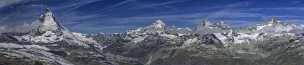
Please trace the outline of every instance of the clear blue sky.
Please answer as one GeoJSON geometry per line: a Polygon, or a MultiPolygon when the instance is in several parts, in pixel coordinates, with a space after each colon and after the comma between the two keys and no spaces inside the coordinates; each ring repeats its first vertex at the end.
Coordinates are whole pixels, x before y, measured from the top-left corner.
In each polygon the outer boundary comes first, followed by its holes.
{"type": "Polygon", "coordinates": [[[260,23],[269,20],[272,16],[276,16],[280,19],[287,22],[296,23],[303,23],[304,17],[304,1],[300,0],[0,0],[0,25],[14,25],[33,22],[38,19],[41,13],[45,7],[52,8],[56,16],[60,23],[72,31],[85,32],[123,32],[131,28],[135,28],[150,25],[153,21],[157,19],[161,19],[165,21],[168,25],[173,25],[179,27],[192,27],[194,26],[204,19],[213,20],[222,20],[231,25],[236,26],[242,26],[252,24],[260,23]]]}

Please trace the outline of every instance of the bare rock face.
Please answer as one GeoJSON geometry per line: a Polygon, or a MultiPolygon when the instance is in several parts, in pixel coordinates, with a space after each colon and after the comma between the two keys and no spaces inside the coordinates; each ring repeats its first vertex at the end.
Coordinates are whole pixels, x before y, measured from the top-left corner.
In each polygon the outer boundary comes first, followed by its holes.
{"type": "Polygon", "coordinates": [[[279,24],[279,23],[276,17],[272,17],[271,21],[267,23],[275,25],[279,24]]]}
{"type": "Polygon", "coordinates": [[[62,33],[63,29],[64,30],[63,26],[62,26],[57,22],[55,17],[54,16],[54,15],[50,9],[48,8],[46,9],[45,10],[43,14],[42,14],[39,20],[40,22],[38,23],[40,23],[38,27],[33,30],[33,33],[37,33],[35,34],[40,33],[45,33],[47,31],[51,31],[57,33],[62,33]]]}

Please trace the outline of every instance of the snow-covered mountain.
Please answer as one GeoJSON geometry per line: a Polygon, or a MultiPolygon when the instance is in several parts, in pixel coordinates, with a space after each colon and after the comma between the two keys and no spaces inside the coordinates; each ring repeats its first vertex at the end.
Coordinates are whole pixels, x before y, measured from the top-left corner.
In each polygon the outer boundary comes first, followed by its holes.
{"type": "Polygon", "coordinates": [[[207,20],[204,20],[204,21],[200,23],[197,27],[197,29],[204,28],[217,29],[226,29],[231,28],[226,24],[223,22],[225,21],[214,22],[216,23],[211,23],[207,20]]]}
{"type": "MultiPolygon", "coordinates": [[[[107,48],[106,49],[108,52],[129,57],[139,58],[141,59],[145,59],[148,61],[141,61],[146,63],[144,64],[159,65],[164,65],[168,64],[183,65],[199,63],[205,64],[216,65],[234,65],[239,63],[233,61],[237,61],[241,59],[246,61],[266,59],[279,60],[272,57],[271,55],[276,55],[276,53],[284,54],[275,50],[268,50],[271,49],[280,49],[295,48],[300,49],[296,46],[300,46],[302,45],[297,43],[300,42],[302,38],[298,36],[298,33],[291,32],[290,27],[294,30],[298,30],[299,26],[295,26],[292,24],[285,24],[278,22],[269,23],[262,28],[253,30],[249,30],[245,32],[240,30],[231,28],[222,22],[220,23],[209,23],[208,21],[204,21],[193,30],[186,28],[178,28],[167,26],[163,23],[159,23],[160,19],[150,26],[138,28],[139,29],[129,31],[126,35],[124,41],[114,43],[107,48]],[[222,61],[227,64],[208,63],[208,61],[216,62],[215,58],[218,59],[228,61],[227,63],[222,61]],[[263,31],[268,29],[268,27],[275,28],[276,32],[263,31]],[[187,61],[188,60],[194,60],[193,59],[207,62],[203,62],[187,61]],[[295,47],[288,43],[296,43],[295,47]],[[188,64],[181,64],[177,62],[184,62],[188,64]],[[119,52],[112,52],[114,51],[121,51],[119,52]],[[227,54],[228,56],[224,55],[227,54]]],[[[258,61],[256,63],[262,64],[266,64],[269,62],[262,62],[258,61]]],[[[258,28],[261,26],[260,25],[254,26],[258,28]]],[[[241,64],[251,64],[250,62],[241,64]]],[[[285,56],[278,56],[283,58],[285,56]]],[[[296,62],[298,64],[302,62],[296,62]]],[[[289,63],[290,61],[286,62],[289,63]]]]}
{"type": "MultiPolygon", "coordinates": [[[[207,40],[208,44],[211,41],[217,43],[213,43],[211,44],[223,45],[223,47],[227,47],[231,45],[240,44],[248,44],[253,43],[262,42],[265,40],[272,39],[272,38],[288,36],[292,37],[296,37],[296,35],[300,35],[298,33],[294,33],[293,31],[302,29],[300,28],[302,27],[294,24],[290,24],[279,22],[276,18],[272,18],[272,20],[271,21],[266,23],[267,24],[258,25],[254,27],[254,30],[250,29],[249,30],[251,31],[242,32],[244,31],[239,31],[238,29],[234,29],[229,26],[222,21],[218,22],[212,23],[206,20],[202,22],[192,31],[191,29],[187,28],[178,28],[166,26],[161,20],[157,20],[151,25],[146,27],[142,27],[135,30],[132,30],[128,32],[127,33],[126,39],[131,40],[131,42],[138,43],[144,42],[150,36],[154,36],[154,37],[158,36],[163,37],[170,39],[183,39],[185,45],[188,46],[192,43],[199,43],[206,42],[207,40]],[[183,37],[187,37],[188,38],[183,38],[183,37]]],[[[216,46],[219,47],[221,46],[216,46]]]]}
{"type": "Polygon", "coordinates": [[[151,25],[122,33],[113,33],[109,34],[101,33],[87,33],[87,34],[75,32],[71,32],[57,21],[53,13],[50,9],[46,9],[39,19],[39,23],[33,26],[33,28],[30,32],[24,33],[13,32],[11,33],[2,33],[0,36],[0,64],[17,65],[21,63],[28,65],[253,65],[296,65],[303,64],[304,56],[303,58],[304,37],[303,32],[304,26],[292,24],[283,23],[274,18],[271,21],[264,24],[260,24],[249,28],[232,28],[222,21],[213,23],[206,20],[202,22],[192,30],[191,28],[179,28],[166,25],[164,21],[160,20],[157,20],[153,23],[151,25]],[[283,58],[294,59],[298,60],[287,60],[283,58]]]}
{"type": "Polygon", "coordinates": [[[129,30],[131,31],[127,32],[127,36],[126,39],[130,39],[134,42],[136,43],[145,40],[145,38],[149,37],[150,36],[159,36],[164,37],[170,39],[175,39],[181,36],[186,35],[190,35],[192,30],[189,28],[179,28],[166,26],[166,24],[161,20],[157,20],[151,25],[146,27],[142,27],[135,30],[129,30]]]}
{"type": "Polygon", "coordinates": [[[250,43],[254,43],[262,41],[266,39],[271,39],[277,37],[288,36],[295,37],[298,33],[299,35],[299,31],[302,31],[303,27],[299,25],[291,24],[284,23],[279,21],[274,17],[270,21],[264,24],[259,24],[250,29],[252,31],[247,31],[245,32],[240,30],[247,30],[243,28],[242,28],[238,30],[233,29],[227,30],[230,32],[222,32],[210,33],[216,36],[220,41],[221,39],[222,44],[226,46],[229,45],[233,44],[250,43]],[[295,32],[296,31],[298,32],[295,32]]]}
{"type": "Polygon", "coordinates": [[[90,46],[87,44],[97,44],[96,41],[91,38],[85,36],[87,35],[84,34],[75,32],[71,32],[65,29],[64,28],[56,19],[54,16],[54,15],[50,9],[46,9],[44,13],[40,17],[38,26],[32,29],[32,31],[27,34],[20,36],[13,36],[20,41],[26,42],[39,43],[52,43],[61,42],[63,41],[68,43],[72,45],[78,45],[86,47],[90,46]]]}
{"type": "Polygon", "coordinates": [[[62,33],[63,30],[64,32],[64,27],[61,25],[59,23],[55,18],[54,15],[51,10],[47,8],[46,10],[45,8],[45,11],[43,15],[41,15],[40,20],[39,18],[40,23],[38,27],[39,28],[37,28],[31,32],[35,33],[43,33],[49,31],[50,31],[58,33],[62,33]]]}
{"type": "Polygon", "coordinates": [[[220,32],[226,32],[232,29],[229,28],[231,27],[229,26],[228,25],[223,22],[225,21],[223,21],[212,23],[207,20],[202,21],[198,26],[196,26],[195,30],[197,33],[206,34],[220,32]]]}
{"type": "Polygon", "coordinates": [[[104,46],[96,42],[92,37],[88,37],[88,35],[82,33],[72,32],[71,32],[66,29],[57,21],[56,20],[53,13],[52,13],[50,9],[46,9],[44,13],[42,15],[39,20],[39,24],[32,26],[34,27],[30,32],[26,33],[2,33],[0,36],[1,41],[0,45],[0,49],[10,49],[8,50],[0,50],[1,51],[0,56],[0,64],[11,65],[18,65],[24,63],[24,65],[109,65],[109,64],[113,65],[128,64],[132,65],[136,64],[134,60],[132,58],[122,57],[108,53],[106,54],[101,53],[106,46],[104,46]],[[85,61],[88,60],[90,61],[85,61]]]}
{"type": "Polygon", "coordinates": [[[260,31],[260,32],[275,33],[290,32],[297,30],[301,30],[299,29],[304,28],[298,25],[292,24],[284,23],[276,19],[276,17],[274,17],[271,19],[272,20],[264,24],[257,25],[254,30],[260,31]]]}
{"type": "Polygon", "coordinates": [[[134,34],[138,33],[139,35],[139,33],[146,34],[151,34],[164,33],[166,26],[166,24],[161,20],[156,20],[152,25],[145,27],[137,28],[139,29],[129,31],[128,34],[134,34]]]}

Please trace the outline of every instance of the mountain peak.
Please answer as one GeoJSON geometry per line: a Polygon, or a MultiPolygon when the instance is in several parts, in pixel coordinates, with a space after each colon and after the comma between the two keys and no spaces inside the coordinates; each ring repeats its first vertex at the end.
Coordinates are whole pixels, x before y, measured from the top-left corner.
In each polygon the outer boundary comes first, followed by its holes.
{"type": "Polygon", "coordinates": [[[211,23],[207,20],[205,20],[199,24],[197,28],[197,29],[204,28],[212,28],[210,29],[218,28],[222,29],[229,28],[229,26],[228,26],[223,22],[225,21],[214,22],[216,23],[211,23]]]}
{"type": "Polygon", "coordinates": [[[163,21],[159,19],[160,20],[156,20],[153,24],[152,26],[156,28],[164,28],[166,25],[163,21]]]}
{"type": "Polygon", "coordinates": [[[210,25],[208,20],[204,20],[201,24],[202,27],[209,27],[209,25],[210,25]]]}
{"type": "Polygon", "coordinates": [[[204,20],[201,22],[200,23],[196,28],[196,30],[198,30],[202,28],[207,28],[211,25],[208,20],[204,20]]]}
{"type": "Polygon", "coordinates": [[[38,28],[37,29],[38,32],[42,32],[51,31],[55,32],[56,31],[62,31],[63,29],[63,28],[56,20],[53,13],[52,13],[51,9],[47,8],[46,8],[44,12],[41,16],[40,19],[40,23],[38,28]]]}
{"type": "Polygon", "coordinates": [[[44,12],[44,16],[53,16],[53,14],[50,8],[45,8],[44,12]]]}
{"type": "Polygon", "coordinates": [[[287,32],[291,32],[300,28],[302,28],[298,26],[293,24],[283,23],[279,21],[278,21],[276,17],[272,17],[271,21],[270,21],[267,23],[260,25],[259,25],[255,27],[256,29],[257,30],[262,32],[275,33],[287,32]]]}
{"type": "Polygon", "coordinates": [[[225,24],[224,21],[218,21],[220,22],[216,22],[215,25],[222,26],[226,25],[225,24]]]}
{"type": "Polygon", "coordinates": [[[273,24],[274,25],[279,24],[279,20],[278,22],[277,17],[272,17],[271,22],[270,20],[269,24],[273,24]]]}

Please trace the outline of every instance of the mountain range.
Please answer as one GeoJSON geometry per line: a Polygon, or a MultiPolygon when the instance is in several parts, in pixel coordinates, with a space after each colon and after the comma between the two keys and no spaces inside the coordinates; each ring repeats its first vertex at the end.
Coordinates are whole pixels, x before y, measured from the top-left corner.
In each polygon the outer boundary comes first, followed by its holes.
{"type": "Polygon", "coordinates": [[[45,9],[45,12],[40,16],[38,25],[33,25],[31,30],[28,32],[8,32],[0,34],[0,65],[299,65],[304,64],[304,38],[304,25],[298,24],[285,23],[280,21],[274,16],[270,21],[263,24],[258,24],[254,26],[250,26],[241,28],[234,28],[221,21],[213,23],[206,20],[202,21],[199,25],[194,28],[179,28],[172,26],[168,26],[161,20],[157,20],[151,25],[145,27],[141,27],[136,29],[121,33],[113,33],[109,34],[101,33],[81,33],[68,31],[56,18],[50,9],[45,9]]]}

